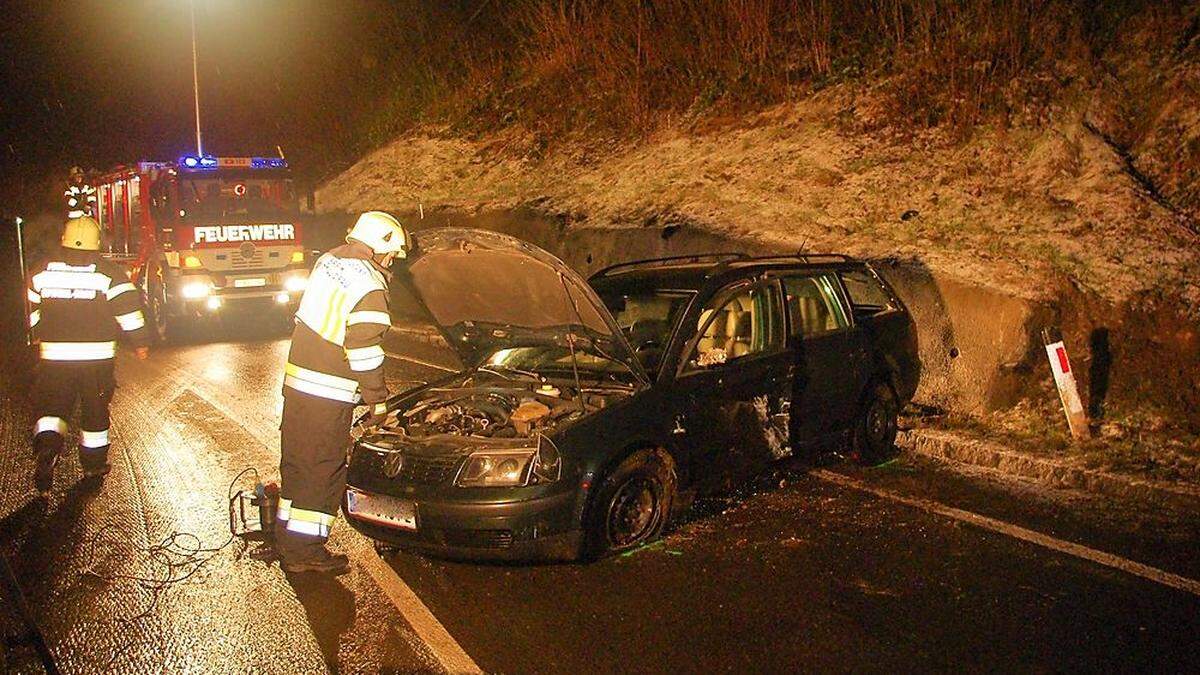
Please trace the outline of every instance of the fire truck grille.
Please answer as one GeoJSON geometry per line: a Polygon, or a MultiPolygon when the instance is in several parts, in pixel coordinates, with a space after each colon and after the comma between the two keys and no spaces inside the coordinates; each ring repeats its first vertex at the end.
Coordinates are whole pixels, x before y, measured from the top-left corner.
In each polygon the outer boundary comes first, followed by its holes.
{"type": "Polygon", "coordinates": [[[239,254],[230,256],[233,269],[251,269],[263,267],[263,253],[259,250],[249,257],[243,257],[239,254]]]}

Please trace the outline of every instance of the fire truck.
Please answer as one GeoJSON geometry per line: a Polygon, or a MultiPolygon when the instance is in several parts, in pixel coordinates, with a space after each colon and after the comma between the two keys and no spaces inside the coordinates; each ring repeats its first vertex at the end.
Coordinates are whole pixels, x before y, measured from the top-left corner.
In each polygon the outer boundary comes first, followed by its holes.
{"type": "Polygon", "coordinates": [[[97,216],[104,232],[107,256],[130,267],[130,275],[143,289],[147,313],[162,340],[170,339],[198,320],[239,308],[270,307],[294,312],[308,279],[308,267],[298,219],[298,204],[286,160],[275,157],[235,157],[185,156],[174,162],[140,162],[135,165],[119,167],[97,179],[97,216]]]}

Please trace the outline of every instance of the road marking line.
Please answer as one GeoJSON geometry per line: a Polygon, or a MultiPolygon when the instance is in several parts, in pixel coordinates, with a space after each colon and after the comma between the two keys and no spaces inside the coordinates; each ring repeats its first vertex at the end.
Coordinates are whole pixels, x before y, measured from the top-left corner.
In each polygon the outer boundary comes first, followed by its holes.
{"type": "Polygon", "coordinates": [[[1200,596],[1200,581],[1195,580],[1079,544],[1063,540],[1032,530],[992,518],[920,498],[909,497],[874,487],[848,476],[825,470],[812,471],[814,477],[843,486],[859,490],[932,513],[964,522],[1053,550],[1116,569],[1154,582],[1200,596]]]}
{"type": "Polygon", "coordinates": [[[414,592],[399,576],[393,568],[367,547],[363,555],[355,556],[419,637],[449,673],[483,673],[481,669],[462,648],[414,592]]]}

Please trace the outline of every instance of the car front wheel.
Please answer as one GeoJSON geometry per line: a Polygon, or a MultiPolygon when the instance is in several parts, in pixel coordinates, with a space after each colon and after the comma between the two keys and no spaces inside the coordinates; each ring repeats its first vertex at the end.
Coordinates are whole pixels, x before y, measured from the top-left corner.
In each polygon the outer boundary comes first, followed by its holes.
{"type": "Polygon", "coordinates": [[[852,445],[852,458],[860,464],[873,465],[885,460],[893,451],[898,430],[899,405],[893,389],[885,382],[877,381],[870,386],[865,395],[860,415],[855,424],[852,445]]]}
{"type": "Polygon", "coordinates": [[[585,533],[585,558],[594,559],[638,547],[660,536],[667,520],[675,490],[675,474],[670,457],[658,450],[640,450],[623,460],[601,485],[593,501],[585,533]]]}

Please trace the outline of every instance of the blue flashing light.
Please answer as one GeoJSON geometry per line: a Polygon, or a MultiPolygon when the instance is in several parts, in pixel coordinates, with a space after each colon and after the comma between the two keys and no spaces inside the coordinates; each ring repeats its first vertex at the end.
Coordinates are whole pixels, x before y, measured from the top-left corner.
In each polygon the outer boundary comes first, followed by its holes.
{"type": "Polygon", "coordinates": [[[255,157],[251,159],[251,168],[287,168],[287,163],[283,158],[267,157],[255,157]]]}
{"type": "Polygon", "coordinates": [[[181,158],[179,164],[188,169],[210,169],[218,167],[218,159],[212,156],[206,155],[204,156],[185,156],[181,158]]]}
{"type": "Polygon", "coordinates": [[[181,168],[192,170],[202,170],[223,168],[280,169],[287,169],[288,165],[285,159],[276,157],[257,157],[247,158],[243,157],[219,158],[209,155],[202,156],[182,156],[178,163],[181,168]]]}

